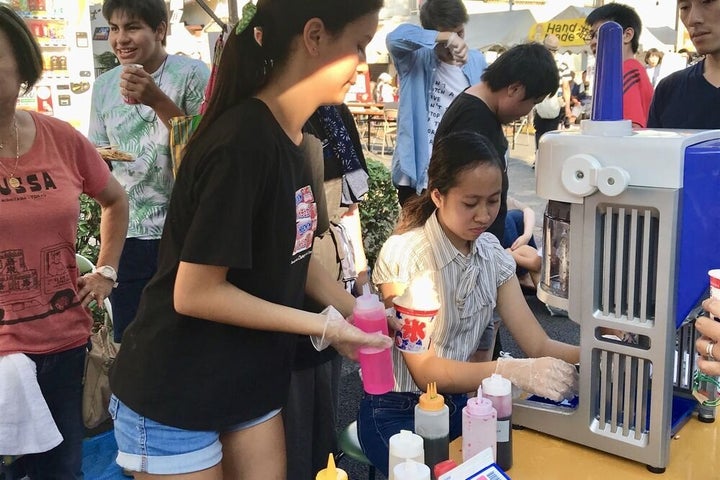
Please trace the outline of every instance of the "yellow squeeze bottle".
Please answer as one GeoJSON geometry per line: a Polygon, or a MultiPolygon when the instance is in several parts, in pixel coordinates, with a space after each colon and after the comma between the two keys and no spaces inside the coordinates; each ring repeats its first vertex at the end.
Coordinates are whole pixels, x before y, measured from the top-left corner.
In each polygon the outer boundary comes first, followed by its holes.
{"type": "Polygon", "coordinates": [[[316,476],[316,480],[348,480],[348,476],[346,472],[342,469],[336,468],[333,453],[329,454],[327,468],[324,469],[318,472],[316,476]]]}

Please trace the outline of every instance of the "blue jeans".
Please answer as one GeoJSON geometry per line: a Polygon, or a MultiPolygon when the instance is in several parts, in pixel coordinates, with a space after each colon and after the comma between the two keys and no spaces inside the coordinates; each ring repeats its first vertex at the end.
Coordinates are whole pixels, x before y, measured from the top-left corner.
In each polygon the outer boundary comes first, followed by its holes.
{"type": "Polygon", "coordinates": [[[11,477],[21,478],[23,473],[27,475],[33,480],[74,480],[83,479],[82,468],[82,443],[85,432],[82,416],[82,382],[87,348],[83,346],[59,353],[46,355],[26,354],[29,358],[35,362],[37,371],[37,379],[42,393],[63,440],[58,446],[46,452],[21,456],[11,467],[11,477]]]}
{"type": "Polygon", "coordinates": [[[142,292],[145,287],[157,270],[157,263],[159,240],[147,240],[135,238],[126,238],[118,269],[118,287],[113,290],[110,296],[113,312],[114,342],[121,342],[123,332],[134,318],[137,312],[142,292]]]}
{"type": "MultiPolygon", "coordinates": [[[[358,437],[364,453],[377,469],[388,477],[389,438],[403,430],[414,431],[414,411],[419,399],[419,394],[407,392],[391,392],[381,395],[365,395],[361,402],[358,415],[358,437]]],[[[462,435],[462,410],[467,402],[467,394],[444,394],[445,402],[449,409],[450,421],[449,437],[451,441],[462,435]]]]}

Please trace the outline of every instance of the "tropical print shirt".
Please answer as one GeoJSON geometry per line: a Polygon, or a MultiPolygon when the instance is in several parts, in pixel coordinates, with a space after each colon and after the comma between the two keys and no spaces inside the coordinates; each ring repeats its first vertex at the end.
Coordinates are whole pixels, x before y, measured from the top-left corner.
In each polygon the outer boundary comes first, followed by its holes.
{"type": "MultiPolygon", "coordinates": [[[[161,122],[153,110],[148,106],[126,104],[121,96],[119,85],[122,66],[118,66],[98,77],[93,88],[89,136],[90,141],[98,146],[111,146],[131,154],[136,159],[131,162],[113,162],[113,174],[128,192],[130,209],[127,238],[157,239],[161,236],[173,182],[168,127],[161,122]]],[[[152,74],[153,79],[163,92],[182,110],[189,115],[199,113],[209,75],[209,68],[200,61],[181,56],[169,55],[164,65],[152,74]]]]}

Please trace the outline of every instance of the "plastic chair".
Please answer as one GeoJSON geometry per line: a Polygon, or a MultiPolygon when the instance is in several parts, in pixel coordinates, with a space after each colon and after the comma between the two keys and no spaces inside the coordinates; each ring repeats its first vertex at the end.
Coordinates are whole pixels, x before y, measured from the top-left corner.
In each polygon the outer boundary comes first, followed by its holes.
{"type": "Polygon", "coordinates": [[[384,156],[386,146],[391,146],[394,148],[395,137],[397,132],[397,115],[398,113],[397,109],[389,108],[384,108],[383,129],[383,136],[382,153],[384,156]]]}
{"type": "Polygon", "coordinates": [[[346,456],[364,465],[368,465],[368,480],[375,480],[375,468],[363,452],[359,442],[357,431],[357,422],[353,422],[344,429],[338,434],[338,443],[339,451],[336,457],[336,463],[346,456]]]}

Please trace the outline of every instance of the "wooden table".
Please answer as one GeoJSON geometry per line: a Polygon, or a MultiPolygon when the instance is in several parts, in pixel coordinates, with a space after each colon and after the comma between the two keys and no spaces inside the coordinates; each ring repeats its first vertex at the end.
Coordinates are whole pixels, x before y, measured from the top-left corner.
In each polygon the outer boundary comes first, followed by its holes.
{"type": "Polygon", "coordinates": [[[384,118],[384,104],[380,103],[346,103],[351,113],[355,118],[358,125],[362,124],[364,119],[367,129],[367,148],[369,152],[371,147],[372,131],[372,119],[384,118]]]}
{"type": "MultiPolygon", "coordinates": [[[[701,423],[693,416],[670,443],[670,459],[665,473],[660,475],[649,472],[644,464],[636,462],[530,430],[513,430],[513,467],[506,473],[514,480],[665,480],[711,480],[720,479],[720,419],[711,424],[701,423]]],[[[462,462],[461,439],[457,439],[450,445],[450,457],[458,463],[462,462]]]]}

